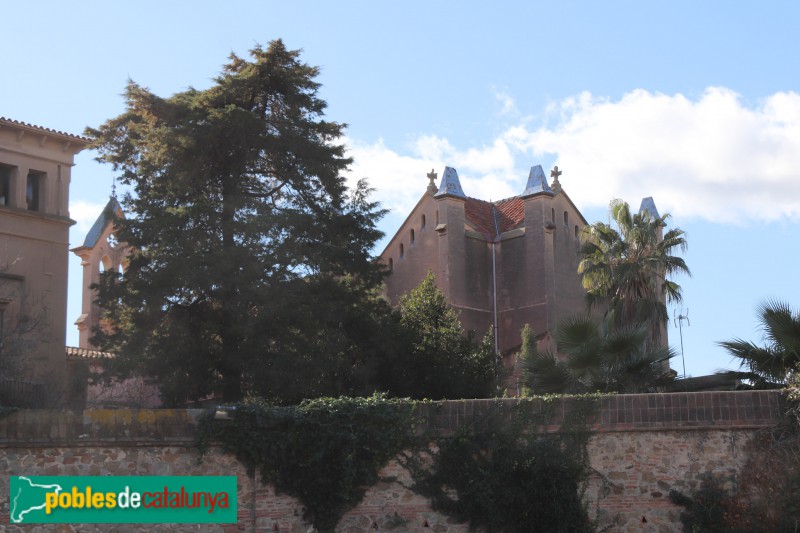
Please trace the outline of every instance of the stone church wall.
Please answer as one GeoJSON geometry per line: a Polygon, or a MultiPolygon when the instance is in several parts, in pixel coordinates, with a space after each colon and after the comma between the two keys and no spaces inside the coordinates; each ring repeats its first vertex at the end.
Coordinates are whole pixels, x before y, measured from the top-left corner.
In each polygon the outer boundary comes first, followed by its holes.
{"type": "MultiPolygon", "coordinates": [[[[667,495],[671,488],[689,492],[698,486],[704,472],[734,475],[745,462],[744,446],[757,430],[775,425],[780,414],[781,396],[772,390],[747,392],[628,395],[603,398],[588,450],[595,473],[585,495],[599,526],[610,525],[609,531],[663,532],[680,531],[680,508],[670,503],[667,495]]],[[[302,508],[298,501],[285,495],[276,495],[272,488],[251,477],[234,457],[212,448],[200,464],[192,443],[195,421],[202,411],[172,410],[119,410],[53,411],[16,411],[0,419],[0,529],[11,531],[43,531],[43,526],[9,526],[9,475],[236,475],[238,479],[238,525],[112,526],[114,531],[265,531],[304,532],[309,529],[300,519],[302,508]]],[[[397,476],[397,481],[381,483],[368,490],[362,503],[346,515],[336,531],[351,533],[384,531],[435,532],[467,532],[467,527],[430,510],[426,500],[406,488],[410,480],[397,464],[391,463],[381,472],[386,476],[397,476]]],[[[442,401],[427,408],[428,425],[441,429],[452,429],[476,417],[497,401],[511,406],[516,400],[442,401]]],[[[561,401],[544,430],[556,431],[570,409],[569,401],[561,401]]],[[[62,525],[58,531],[110,531],[109,525],[62,525]]]]}

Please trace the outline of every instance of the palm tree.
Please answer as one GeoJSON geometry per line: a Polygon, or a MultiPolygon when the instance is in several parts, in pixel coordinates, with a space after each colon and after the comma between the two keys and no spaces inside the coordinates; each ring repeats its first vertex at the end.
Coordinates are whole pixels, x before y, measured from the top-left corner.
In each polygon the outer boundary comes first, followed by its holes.
{"type": "Polygon", "coordinates": [[[737,338],[733,340],[717,343],[740,361],[740,368],[745,368],[745,371],[735,371],[719,372],[721,374],[749,381],[756,388],[776,388],[784,386],[791,375],[800,372],[800,311],[793,312],[787,303],[777,300],[768,300],[759,305],[757,314],[763,331],[765,346],[759,346],[751,342],[737,338]]]}
{"type": "Polygon", "coordinates": [[[549,350],[539,350],[532,330],[527,326],[523,329],[522,338],[521,362],[524,383],[536,394],[561,393],[614,392],[626,393],[650,392],[673,381],[674,377],[665,362],[675,355],[669,348],[652,345],[649,341],[649,328],[645,325],[629,325],[610,331],[596,317],[586,314],[568,318],[560,323],[555,333],[558,356],[549,350]]]}
{"type": "Polygon", "coordinates": [[[616,198],[610,205],[610,214],[618,229],[601,222],[585,227],[581,235],[581,259],[578,270],[581,275],[589,306],[607,305],[606,317],[609,328],[632,327],[636,324],[644,324],[650,327],[650,341],[655,345],[661,344],[661,330],[668,318],[665,302],[680,302],[682,298],[680,286],[667,278],[678,273],[691,274],[683,259],[672,255],[675,249],[686,250],[685,232],[678,228],[672,229],[662,236],[662,232],[670,215],[659,216],[646,209],[632,215],[629,204],[616,198]]]}

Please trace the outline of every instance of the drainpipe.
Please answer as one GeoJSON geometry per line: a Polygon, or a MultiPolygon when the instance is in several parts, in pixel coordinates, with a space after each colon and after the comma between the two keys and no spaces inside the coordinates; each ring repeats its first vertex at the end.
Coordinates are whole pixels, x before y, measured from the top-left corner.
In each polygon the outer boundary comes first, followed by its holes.
{"type": "Polygon", "coordinates": [[[496,271],[496,244],[500,238],[499,224],[498,224],[496,207],[492,203],[492,208],[496,234],[492,241],[492,274],[493,296],[493,312],[494,332],[495,352],[497,357],[500,357],[499,348],[499,337],[497,311],[497,294],[496,271]]]}
{"type": "Polygon", "coordinates": [[[496,270],[496,243],[492,241],[492,270],[493,292],[493,311],[494,333],[495,352],[499,357],[498,336],[498,329],[497,306],[496,270]]]}

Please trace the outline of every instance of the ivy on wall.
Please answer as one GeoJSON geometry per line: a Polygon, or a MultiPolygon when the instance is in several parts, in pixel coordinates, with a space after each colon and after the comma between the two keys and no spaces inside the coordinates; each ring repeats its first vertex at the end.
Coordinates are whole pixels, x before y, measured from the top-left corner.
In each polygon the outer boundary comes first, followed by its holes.
{"type": "Polygon", "coordinates": [[[414,490],[429,498],[433,509],[488,533],[587,532],[595,530],[582,499],[583,485],[588,478],[590,470],[586,445],[590,435],[587,422],[598,406],[594,398],[571,398],[571,413],[560,432],[550,434],[538,433],[538,426],[552,418],[553,398],[538,398],[536,404],[545,408],[533,413],[531,402],[519,402],[510,409],[501,402],[496,403],[479,418],[461,427],[454,435],[438,439],[435,446],[417,461],[409,464],[415,483],[414,490]]]}
{"type": "Polygon", "coordinates": [[[343,515],[361,501],[367,488],[381,481],[378,472],[393,458],[400,458],[414,480],[411,489],[429,498],[433,509],[487,532],[588,532],[594,529],[581,496],[590,471],[586,445],[590,436],[589,423],[598,406],[597,396],[569,399],[569,413],[558,433],[540,433],[541,425],[552,419],[555,405],[564,406],[556,397],[524,399],[510,407],[500,400],[450,435],[416,434],[419,402],[376,395],[369,398],[327,398],[305,401],[298,406],[286,407],[253,402],[237,405],[227,420],[215,420],[212,412],[201,420],[198,429],[198,444],[204,452],[213,441],[240,460],[251,474],[258,471],[264,483],[272,483],[277,491],[296,497],[304,506],[303,519],[322,532],[332,532],[343,515]]]}
{"type": "Polygon", "coordinates": [[[282,407],[256,402],[240,404],[231,412],[229,420],[214,420],[213,412],[201,419],[198,430],[198,443],[202,451],[206,450],[212,441],[218,442],[226,452],[234,453],[251,474],[258,470],[264,483],[272,483],[277,491],[297,498],[304,506],[303,519],[322,532],[332,532],[343,515],[362,500],[365,490],[379,481],[378,471],[403,450],[412,446],[414,403],[375,395],[368,398],[326,398],[307,400],[296,406],[282,407]]]}

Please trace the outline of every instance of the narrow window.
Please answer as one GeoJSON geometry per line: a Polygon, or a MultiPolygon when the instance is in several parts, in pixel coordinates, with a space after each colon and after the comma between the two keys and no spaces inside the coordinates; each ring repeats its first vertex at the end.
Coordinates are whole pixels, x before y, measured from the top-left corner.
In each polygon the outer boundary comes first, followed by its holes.
{"type": "Polygon", "coordinates": [[[579,234],[579,227],[576,225],[575,224],[574,231],[575,237],[577,238],[579,234]]]}
{"type": "Polygon", "coordinates": [[[399,255],[401,259],[404,257],[404,245],[401,243],[399,246],[399,255]]]}
{"type": "Polygon", "coordinates": [[[554,224],[555,222],[555,212],[554,208],[551,208],[551,220],[554,224]]]}
{"type": "Polygon", "coordinates": [[[29,173],[27,177],[26,192],[26,201],[28,210],[39,211],[40,209],[41,176],[39,174],[29,173]]]}
{"type": "Polygon", "coordinates": [[[568,225],[568,215],[567,211],[564,211],[563,216],[565,226],[566,225],[568,225]]]}
{"type": "Polygon", "coordinates": [[[423,214],[421,217],[421,229],[424,229],[426,226],[426,216],[423,214]]]}
{"type": "Polygon", "coordinates": [[[410,244],[412,244],[413,245],[415,241],[415,233],[414,229],[411,229],[410,232],[410,244]]]}
{"type": "Polygon", "coordinates": [[[435,216],[436,222],[437,227],[439,224],[439,212],[437,209],[436,214],[436,218],[435,216]]]}
{"type": "Polygon", "coordinates": [[[391,257],[389,260],[389,268],[390,272],[393,271],[393,260],[391,257]]]}
{"type": "Polygon", "coordinates": [[[0,206],[7,206],[11,204],[11,170],[7,167],[0,167],[0,206]]]}

